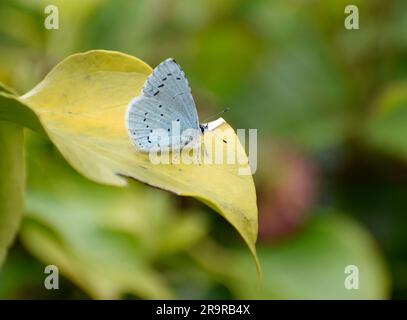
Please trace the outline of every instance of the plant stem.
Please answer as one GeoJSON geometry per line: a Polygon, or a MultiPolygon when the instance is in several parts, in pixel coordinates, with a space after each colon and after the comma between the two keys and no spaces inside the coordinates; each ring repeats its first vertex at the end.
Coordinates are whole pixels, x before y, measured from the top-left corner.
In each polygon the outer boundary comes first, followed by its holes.
{"type": "Polygon", "coordinates": [[[24,136],[23,127],[10,122],[0,121],[0,268],[4,261],[8,248],[12,243],[18,230],[23,213],[24,207],[25,179],[24,144],[24,136]]]}

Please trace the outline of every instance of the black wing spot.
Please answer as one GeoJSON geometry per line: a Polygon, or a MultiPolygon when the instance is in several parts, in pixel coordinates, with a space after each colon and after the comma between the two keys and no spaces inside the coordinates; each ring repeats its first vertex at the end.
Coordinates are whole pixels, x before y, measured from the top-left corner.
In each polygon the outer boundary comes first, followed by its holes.
{"type": "Polygon", "coordinates": [[[179,119],[175,120],[178,122],[181,120],[179,119]]]}
{"type": "Polygon", "coordinates": [[[167,76],[171,76],[173,74],[169,73],[168,72],[167,76]]]}
{"type": "Polygon", "coordinates": [[[162,105],[157,106],[160,108],[162,108],[162,105]]]}
{"type": "Polygon", "coordinates": [[[160,115],[163,116],[162,112],[160,115]]]}
{"type": "Polygon", "coordinates": [[[145,123],[146,119],[145,117],[143,121],[144,121],[145,123]]]}
{"type": "Polygon", "coordinates": [[[147,113],[149,112],[145,112],[145,115],[149,114],[147,113]]]}
{"type": "Polygon", "coordinates": [[[165,77],[161,80],[164,81],[168,80],[167,79],[167,77],[165,77]]]}
{"type": "Polygon", "coordinates": [[[181,78],[179,77],[175,78],[178,80],[181,80],[181,78]]]}
{"type": "Polygon", "coordinates": [[[161,84],[157,87],[160,88],[164,87],[164,84],[161,84]]]}
{"type": "Polygon", "coordinates": [[[170,128],[168,128],[167,131],[170,132],[170,128]]]}
{"type": "Polygon", "coordinates": [[[151,133],[154,131],[151,129],[150,132],[151,133]]]}
{"type": "Polygon", "coordinates": [[[146,125],[146,128],[149,128],[149,125],[146,125]]]}
{"type": "Polygon", "coordinates": [[[159,90],[155,92],[154,95],[155,96],[157,96],[160,91],[159,90]]]}

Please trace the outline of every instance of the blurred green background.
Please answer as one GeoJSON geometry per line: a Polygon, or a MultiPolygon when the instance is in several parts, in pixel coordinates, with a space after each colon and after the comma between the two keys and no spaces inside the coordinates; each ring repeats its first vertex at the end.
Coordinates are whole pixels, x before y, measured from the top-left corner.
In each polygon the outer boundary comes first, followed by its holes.
{"type": "Polygon", "coordinates": [[[407,2],[403,0],[352,1],[360,10],[360,30],[349,31],[344,28],[344,8],[350,1],[341,0],[299,1],[255,0],[68,0],[2,0],[0,4],[0,81],[23,93],[37,84],[54,65],[70,54],[95,49],[118,50],[138,57],[153,66],[171,55],[181,64],[190,80],[201,120],[227,106],[232,109],[225,117],[234,128],[258,128],[258,170],[254,176],[257,190],[260,223],[258,247],[264,275],[263,287],[259,291],[255,266],[243,242],[231,226],[210,209],[193,199],[183,198],[133,182],[130,188],[123,189],[97,185],[80,176],[68,165],[49,141],[30,131],[26,131],[27,191],[27,209],[19,235],[0,274],[0,299],[67,298],[176,298],[347,299],[407,299],[407,111],[407,2]],[[58,265],[61,275],[59,290],[44,290],[44,267],[49,264],[58,265]],[[51,2],[59,7],[60,30],[46,30],[44,8],[51,2]],[[356,265],[359,269],[359,290],[347,290],[344,286],[346,265],[356,265]]]}

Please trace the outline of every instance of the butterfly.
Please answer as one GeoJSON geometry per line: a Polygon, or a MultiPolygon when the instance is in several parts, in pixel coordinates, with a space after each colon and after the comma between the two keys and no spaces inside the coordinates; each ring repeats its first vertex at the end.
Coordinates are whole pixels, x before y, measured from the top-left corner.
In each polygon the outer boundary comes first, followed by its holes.
{"type": "Polygon", "coordinates": [[[130,137],[137,150],[144,152],[166,148],[173,150],[178,150],[186,146],[196,146],[199,142],[201,136],[208,128],[208,124],[200,125],[196,107],[189,84],[184,72],[174,59],[169,58],[158,65],[147,79],[140,95],[131,101],[128,107],[126,118],[126,126],[130,137]],[[167,139],[163,138],[163,133],[167,134],[167,139]],[[159,132],[160,139],[157,139],[157,132],[159,132]]]}

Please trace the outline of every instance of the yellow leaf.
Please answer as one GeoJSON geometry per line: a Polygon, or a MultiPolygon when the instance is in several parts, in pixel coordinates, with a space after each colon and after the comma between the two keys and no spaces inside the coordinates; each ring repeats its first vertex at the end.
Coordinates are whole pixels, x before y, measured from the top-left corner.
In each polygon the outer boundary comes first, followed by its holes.
{"type": "MultiPolygon", "coordinates": [[[[137,152],[128,136],[125,126],[125,112],[130,101],[139,94],[144,83],[152,71],[151,67],[138,59],[118,52],[98,50],[72,55],[58,65],[33,89],[18,99],[0,92],[0,98],[7,98],[24,105],[36,114],[46,133],[70,164],[86,177],[101,183],[122,186],[127,184],[125,177],[134,178],[152,186],[167,190],[183,196],[191,196],[203,202],[218,212],[238,230],[250,249],[256,261],[256,266],[260,272],[255,246],[257,235],[257,211],[255,187],[251,175],[238,175],[241,164],[209,164],[191,165],[181,164],[155,165],[151,163],[148,154],[137,152]]],[[[218,136],[231,129],[229,125],[225,124],[212,133],[218,136]]],[[[241,145],[237,143],[236,150],[247,162],[247,158],[241,145]]],[[[0,115],[10,113],[4,111],[0,102],[0,115]]],[[[24,123],[29,126],[36,127],[29,123],[24,123]]]]}

